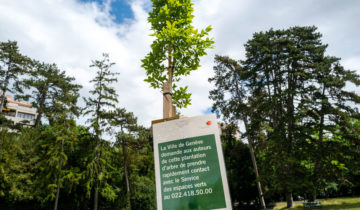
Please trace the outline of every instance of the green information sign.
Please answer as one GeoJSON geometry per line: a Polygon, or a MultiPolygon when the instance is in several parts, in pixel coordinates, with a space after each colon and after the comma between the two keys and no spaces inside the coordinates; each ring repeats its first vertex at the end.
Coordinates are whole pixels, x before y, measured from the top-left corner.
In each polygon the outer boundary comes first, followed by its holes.
{"type": "Polygon", "coordinates": [[[222,209],[226,207],[225,197],[223,189],[222,179],[220,170],[218,154],[214,134],[176,140],[158,144],[161,188],[162,200],[162,206],[165,207],[167,206],[174,210],[195,209],[201,210],[204,209],[222,209]]]}
{"type": "Polygon", "coordinates": [[[209,210],[213,209],[220,210],[231,210],[232,208],[230,196],[220,138],[219,126],[215,115],[211,114],[162,122],[153,124],[154,154],[156,186],[157,210],[209,210]]]}

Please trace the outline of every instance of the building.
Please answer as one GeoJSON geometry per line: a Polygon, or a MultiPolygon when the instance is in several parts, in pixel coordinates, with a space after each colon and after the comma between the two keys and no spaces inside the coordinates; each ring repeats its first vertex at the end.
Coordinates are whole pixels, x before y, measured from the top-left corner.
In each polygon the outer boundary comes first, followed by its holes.
{"type": "Polygon", "coordinates": [[[31,125],[29,126],[35,125],[35,120],[37,116],[37,109],[32,107],[32,104],[27,102],[15,101],[12,97],[7,95],[5,101],[5,106],[2,110],[6,118],[12,121],[16,124],[21,123],[19,124],[31,125]]]}

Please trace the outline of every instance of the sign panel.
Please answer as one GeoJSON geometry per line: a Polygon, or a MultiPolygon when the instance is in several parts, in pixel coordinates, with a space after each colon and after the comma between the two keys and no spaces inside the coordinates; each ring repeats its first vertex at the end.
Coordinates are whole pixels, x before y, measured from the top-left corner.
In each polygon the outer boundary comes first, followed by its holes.
{"type": "Polygon", "coordinates": [[[219,129],[217,124],[215,115],[206,115],[197,117],[180,119],[156,124],[153,124],[155,163],[157,198],[157,203],[158,209],[171,209],[175,210],[192,209],[231,209],[231,204],[228,187],[224,162],[219,134],[219,129]]]}

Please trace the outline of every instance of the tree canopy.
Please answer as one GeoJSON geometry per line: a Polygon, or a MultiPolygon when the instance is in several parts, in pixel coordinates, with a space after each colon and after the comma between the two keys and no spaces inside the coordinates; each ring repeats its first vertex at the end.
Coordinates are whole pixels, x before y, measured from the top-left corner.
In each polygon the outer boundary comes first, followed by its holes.
{"type": "Polygon", "coordinates": [[[333,182],[342,183],[346,182],[344,176],[350,163],[347,154],[354,154],[353,145],[357,145],[360,139],[346,137],[351,129],[349,122],[359,119],[359,95],[347,88],[348,84],[360,85],[359,76],[353,71],[344,69],[341,65],[338,58],[325,55],[327,45],[321,42],[321,36],[316,27],[293,27],[285,30],[272,30],[257,33],[245,44],[246,54],[246,59],[238,63],[226,57],[216,57],[217,64],[215,77],[210,80],[216,82],[217,88],[210,93],[210,97],[214,100],[214,108],[226,118],[240,120],[244,122],[247,134],[253,137],[257,153],[260,160],[260,169],[262,180],[266,183],[271,183],[272,192],[287,194],[288,207],[293,206],[292,194],[303,191],[314,197],[324,190],[329,183],[333,182]]]}
{"type": "Polygon", "coordinates": [[[172,89],[173,102],[177,107],[181,108],[191,104],[190,93],[187,93],[187,86],[180,88],[177,84],[183,76],[188,76],[192,71],[197,70],[200,66],[200,57],[207,54],[205,49],[212,48],[214,41],[207,36],[211,29],[210,25],[206,29],[200,31],[192,26],[193,14],[193,3],[189,0],[152,0],[153,11],[149,13],[148,20],[151,24],[154,33],[150,35],[156,37],[151,46],[151,50],[142,61],[142,66],[146,71],[147,78],[145,80],[154,88],[158,88],[162,89],[166,81],[172,89]]]}

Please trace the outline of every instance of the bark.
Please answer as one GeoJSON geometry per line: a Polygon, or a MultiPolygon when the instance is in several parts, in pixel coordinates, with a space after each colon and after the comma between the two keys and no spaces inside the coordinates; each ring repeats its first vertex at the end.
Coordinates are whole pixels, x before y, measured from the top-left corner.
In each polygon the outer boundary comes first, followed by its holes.
{"type": "MultiPolygon", "coordinates": [[[[172,50],[170,44],[168,47],[168,56],[169,54],[168,61],[168,79],[167,83],[169,90],[167,91],[171,94],[165,96],[168,98],[168,102],[163,104],[163,106],[167,106],[167,110],[169,111],[168,117],[173,117],[172,114],[172,92],[173,74],[173,69],[174,71],[172,60],[171,54],[170,56],[172,50]]],[[[164,113],[163,119],[164,118],[167,118],[164,113]]]]}
{"type": "Polygon", "coordinates": [[[43,112],[42,114],[42,111],[39,111],[37,117],[36,118],[35,125],[33,126],[38,127],[36,126],[40,125],[41,120],[43,112]]]}
{"type": "Polygon", "coordinates": [[[98,208],[98,185],[97,183],[95,187],[94,198],[94,210],[97,210],[98,208]]]}
{"type": "MultiPolygon", "coordinates": [[[[173,76],[173,72],[174,68],[173,67],[172,56],[170,55],[172,51],[172,49],[170,45],[168,47],[168,79],[167,84],[168,86],[167,95],[164,90],[163,94],[164,94],[163,108],[164,112],[163,111],[163,116],[164,120],[166,118],[174,117],[172,113],[173,113],[172,108],[173,108],[172,103],[172,90],[173,76]]],[[[166,85],[164,82],[164,86],[166,85]]],[[[163,89],[165,90],[165,88],[163,89]]]]}
{"type": "Polygon", "coordinates": [[[127,198],[126,203],[127,201],[126,208],[127,209],[131,209],[130,196],[130,187],[128,175],[127,160],[127,147],[124,140],[123,140],[122,144],[124,159],[124,173],[126,184],[126,191],[127,189],[126,194],[127,198]]]}
{"type": "Polygon", "coordinates": [[[45,105],[46,95],[45,93],[40,99],[39,104],[38,114],[36,118],[35,125],[33,126],[37,127],[39,124],[40,126],[42,115],[43,117],[43,113],[45,109],[45,105]]]}
{"type": "Polygon", "coordinates": [[[171,89],[168,82],[165,82],[163,85],[163,118],[164,119],[172,117],[172,109],[171,111],[172,105],[172,100],[171,89]]]}
{"type": "Polygon", "coordinates": [[[292,194],[292,192],[288,192],[287,194],[286,192],[286,196],[287,208],[294,208],[294,204],[292,194]]]}
{"type": "MultiPolygon", "coordinates": [[[[259,178],[259,174],[256,160],[254,152],[253,143],[252,139],[250,135],[248,126],[247,115],[246,113],[242,113],[244,123],[248,141],[251,158],[255,173],[256,177],[256,181],[259,195],[260,202],[263,209],[266,209],[266,204],[264,198],[264,196],[262,190],[261,183],[259,178]]],[[[241,96],[239,88],[238,80],[236,80],[236,91],[238,96],[241,96]]],[[[239,103],[243,103],[241,98],[238,98],[239,103]]],[[[237,78],[235,74],[234,78],[237,78]]]]}
{"type": "Polygon", "coordinates": [[[0,110],[0,114],[2,111],[3,106],[4,108],[5,100],[5,93],[6,93],[3,89],[2,92],[1,101],[0,110]]]}
{"type": "Polygon", "coordinates": [[[311,197],[310,195],[310,199],[309,197],[308,201],[313,202],[316,200],[317,196],[316,190],[315,188],[311,197]]]}
{"type": "Polygon", "coordinates": [[[7,75],[7,71],[6,74],[4,82],[4,86],[2,88],[1,104],[0,107],[0,113],[2,112],[2,108],[4,108],[5,102],[6,92],[9,81],[8,81],[9,79],[7,75]]]}
{"type": "Polygon", "coordinates": [[[168,82],[170,86],[170,88],[172,87],[173,73],[173,69],[172,56],[170,55],[172,50],[170,45],[168,48],[168,55],[169,53],[168,62],[168,82]]]}
{"type": "MultiPolygon", "coordinates": [[[[60,191],[60,186],[58,182],[56,197],[55,201],[54,210],[57,210],[58,208],[59,195],[60,191]]],[[[59,180],[59,177],[58,178],[59,180]]]]}
{"type": "MultiPolygon", "coordinates": [[[[320,151],[320,152],[316,158],[315,163],[313,179],[314,181],[314,188],[312,196],[310,200],[310,201],[314,201],[316,200],[317,192],[317,185],[319,177],[321,172],[320,173],[321,158],[318,157],[323,157],[322,152],[323,154],[324,147],[323,149],[323,144],[324,126],[325,117],[324,110],[324,106],[322,103],[320,111],[321,118],[320,119],[319,132],[318,147],[320,151]]],[[[325,92],[326,88],[324,84],[323,88],[322,93],[323,98],[325,96],[325,92]]]]}
{"type": "MultiPolygon", "coordinates": [[[[56,197],[55,201],[54,210],[57,210],[58,209],[58,205],[60,190],[60,173],[57,178],[57,190],[56,197]]],[[[61,151],[63,154],[64,150],[64,142],[62,139],[61,144],[61,151]]],[[[61,157],[59,163],[60,172],[61,174],[62,165],[62,161],[61,157]]]]}
{"type": "Polygon", "coordinates": [[[249,133],[248,132],[248,123],[246,117],[244,117],[243,122],[244,120],[245,127],[247,134],[248,141],[251,158],[255,173],[256,177],[256,181],[259,195],[260,202],[263,209],[266,209],[266,204],[264,198],[264,196],[262,190],[261,183],[259,179],[259,174],[256,160],[253,147],[253,142],[249,133]]]}

